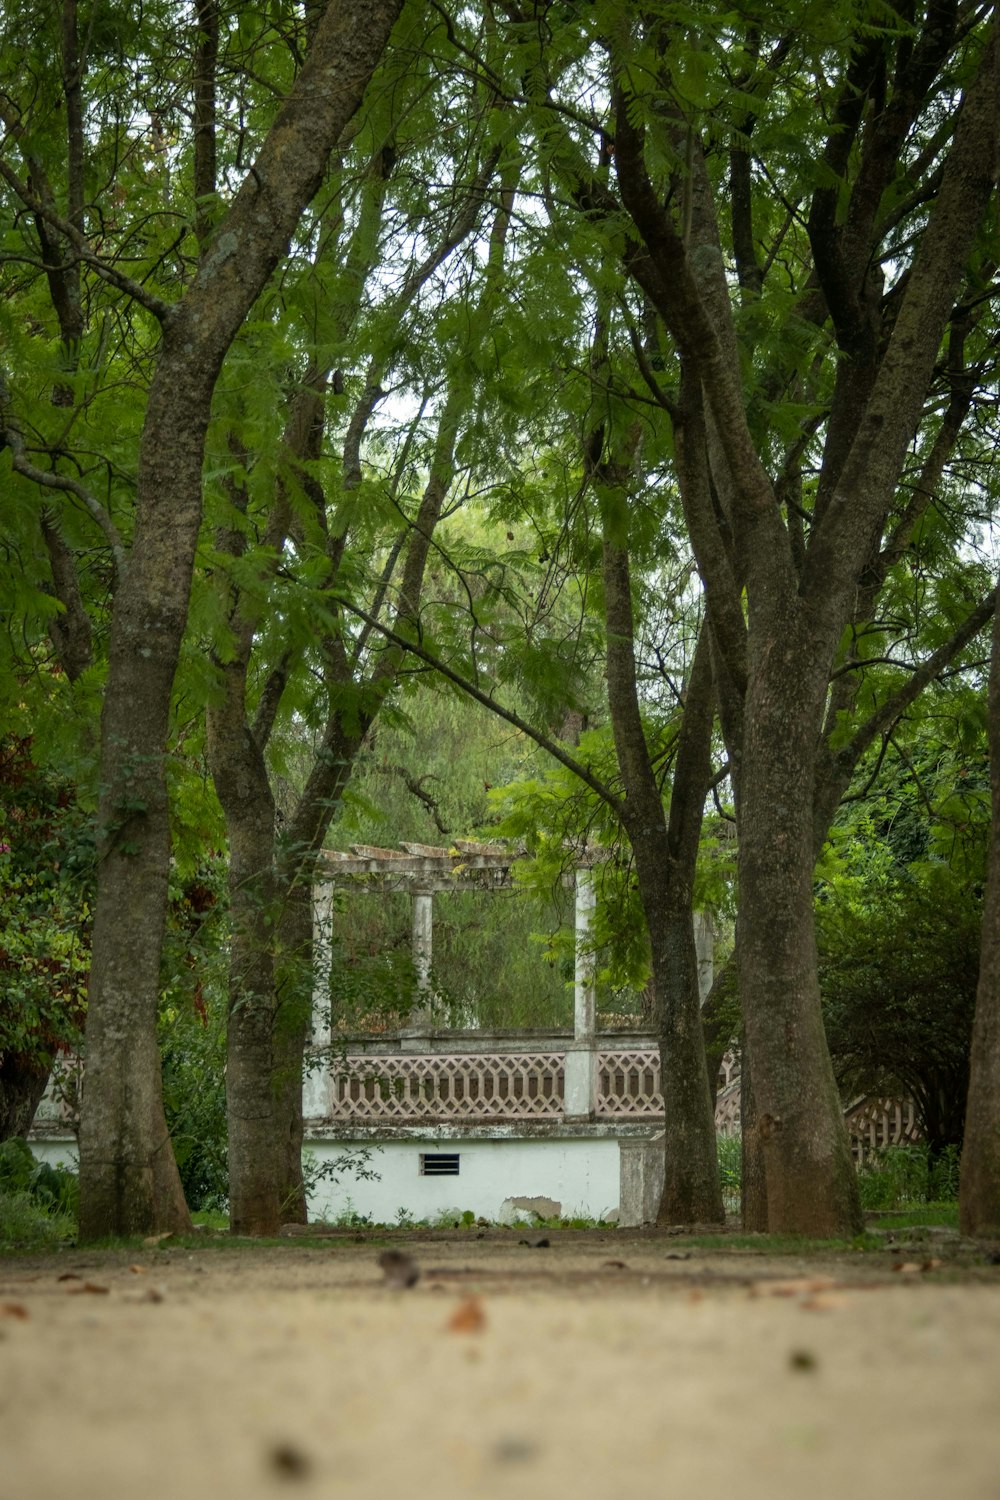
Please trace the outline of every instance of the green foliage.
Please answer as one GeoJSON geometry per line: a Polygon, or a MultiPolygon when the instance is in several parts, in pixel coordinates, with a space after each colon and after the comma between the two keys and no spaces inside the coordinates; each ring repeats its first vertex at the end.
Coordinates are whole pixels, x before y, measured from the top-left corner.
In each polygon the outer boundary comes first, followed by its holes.
{"type": "Polygon", "coordinates": [[[225,1038],[224,1007],[214,1003],[203,1016],[196,1011],[164,1010],[159,1025],[165,1115],[187,1203],[193,1209],[224,1209],[228,1203],[227,1129],[225,1087],[225,1038]]]}
{"type": "Polygon", "coordinates": [[[192,1209],[223,1209],[228,1203],[227,1131],[225,1090],[227,977],[223,891],[226,877],[223,860],[207,860],[185,880],[174,870],[167,934],[163,954],[158,1034],[161,1050],[164,1109],[187,1203],[192,1209]]]}
{"type": "Polygon", "coordinates": [[[53,1167],[35,1158],[27,1142],[23,1139],[14,1137],[0,1144],[0,1189],[10,1193],[24,1193],[30,1196],[40,1208],[47,1212],[75,1215],[78,1196],[78,1181],[75,1173],[63,1167],[53,1167]]]}
{"type": "Polygon", "coordinates": [[[819,905],[820,976],[827,1036],[842,1088],[848,1094],[886,1093],[912,1096],[924,1134],[935,1149],[961,1142],[968,1082],[969,1051],[978,977],[980,902],[963,880],[943,865],[928,865],[856,887],[831,892],[819,905]]]}
{"type": "Polygon", "coordinates": [[[5,737],[0,742],[0,1058],[46,1069],[57,1050],[79,1044],[89,960],[90,907],[95,872],[93,836],[89,818],[77,804],[71,786],[41,772],[32,760],[30,741],[5,737]]]}
{"type": "Polygon", "coordinates": [[[727,1213],[734,1214],[740,1212],[742,1184],[742,1140],[740,1136],[728,1136],[718,1135],[716,1142],[718,1165],[724,1205],[727,1213]]]}
{"type": "Polygon", "coordinates": [[[868,1211],[898,1211],[914,1204],[958,1202],[960,1153],[958,1147],[950,1146],[933,1155],[926,1143],[887,1147],[868,1154],[858,1171],[862,1208],[868,1211]]]}
{"type": "Polygon", "coordinates": [[[0,1144],[0,1252],[16,1250],[39,1250],[56,1247],[75,1238],[78,1189],[77,1175],[63,1168],[54,1168],[35,1159],[26,1140],[13,1138],[0,1144]]]}
{"type": "MultiPolygon", "coordinates": [[[[536,758],[533,746],[478,707],[429,687],[415,687],[405,700],[406,714],[381,719],[358,760],[329,842],[344,849],[357,842],[396,847],[404,840],[448,847],[455,837],[495,837],[490,791],[536,758]]],[[[572,917],[572,900],[556,881],[547,890],[447,892],[435,895],[431,986],[442,1023],[496,1028],[566,1026],[572,1023],[572,960],[548,950],[551,934],[572,917]]],[[[410,898],[367,891],[361,881],[357,890],[338,893],[334,923],[333,1016],[343,1030],[398,1026],[415,997],[410,898]]]]}
{"type": "Polygon", "coordinates": [[[62,1211],[48,1209],[29,1193],[13,1192],[0,1188],[0,1253],[52,1250],[75,1240],[77,1225],[75,1215],[62,1211]]]}

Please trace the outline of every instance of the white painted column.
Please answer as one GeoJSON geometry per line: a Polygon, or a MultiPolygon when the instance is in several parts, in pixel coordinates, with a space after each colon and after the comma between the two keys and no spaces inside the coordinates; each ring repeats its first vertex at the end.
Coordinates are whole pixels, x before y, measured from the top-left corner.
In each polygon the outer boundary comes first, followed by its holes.
{"type": "MultiPolygon", "coordinates": [[[[333,912],[334,890],[331,883],[318,881],[313,885],[313,973],[311,1034],[308,1052],[329,1049],[331,1043],[331,990],[333,951],[333,912]]],[[[329,1112],[329,1062],[320,1067],[307,1068],[303,1083],[303,1112],[306,1119],[324,1118],[329,1112]]]]}
{"type": "Polygon", "coordinates": [[[694,911],[694,934],[697,957],[699,994],[701,1005],[705,1002],[714,980],[714,945],[715,939],[714,924],[711,916],[707,911],[694,911]]]}
{"type": "Polygon", "coordinates": [[[592,871],[582,868],[577,870],[575,912],[576,942],[574,1006],[574,1038],[565,1060],[564,1089],[564,1115],[571,1119],[591,1119],[595,1113],[597,1092],[596,1001],[596,956],[593,946],[593,917],[596,901],[592,871]]]}
{"type": "Polygon", "coordinates": [[[416,992],[407,1030],[411,1032],[425,1032],[431,1028],[431,973],[433,946],[433,894],[427,891],[415,891],[412,897],[412,952],[416,992]]]}

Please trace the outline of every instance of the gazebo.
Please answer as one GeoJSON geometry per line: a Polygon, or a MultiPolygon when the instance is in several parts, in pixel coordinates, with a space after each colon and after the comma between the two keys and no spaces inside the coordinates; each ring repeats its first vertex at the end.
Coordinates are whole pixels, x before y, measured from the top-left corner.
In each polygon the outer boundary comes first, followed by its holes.
{"type": "MultiPolygon", "coordinates": [[[[344,1178],[336,1187],[320,1180],[309,1204],[313,1215],[337,1216],[350,1198],[353,1213],[382,1222],[401,1216],[424,1219],[466,1212],[496,1220],[534,1213],[614,1219],[622,1216],[623,1156],[645,1142],[663,1119],[656,1038],[632,1033],[597,1035],[593,929],[595,852],[579,857],[569,881],[575,889],[576,954],[573,1034],[434,1029],[430,1003],[434,895],[465,889],[511,889],[511,869],[520,855],[497,846],[458,840],[450,849],[409,843],[396,850],[357,845],[348,853],[325,851],[317,875],[314,897],[314,1060],[305,1093],[306,1144],[320,1168],[369,1150],[378,1180],[344,1178]],[[402,891],[411,897],[413,956],[418,998],[407,1025],[393,1038],[336,1037],[331,1029],[330,984],[333,893],[346,888],[377,894],[402,891]]],[[[704,984],[711,983],[711,933],[702,922],[704,984]]]]}

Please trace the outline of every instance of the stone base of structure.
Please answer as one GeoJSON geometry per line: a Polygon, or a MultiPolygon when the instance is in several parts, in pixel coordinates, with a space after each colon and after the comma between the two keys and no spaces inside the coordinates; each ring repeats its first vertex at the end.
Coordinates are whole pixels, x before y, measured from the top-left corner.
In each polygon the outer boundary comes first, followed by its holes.
{"type": "Polygon", "coordinates": [[[537,1216],[618,1222],[622,1207],[624,1149],[642,1145],[650,1132],[645,1123],[543,1123],[519,1122],[476,1125],[423,1125],[343,1129],[326,1125],[307,1126],[305,1156],[312,1185],[308,1202],[311,1220],[368,1219],[376,1223],[459,1220],[463,1214],[495,1222],[530,1222],[537,1216]]]}

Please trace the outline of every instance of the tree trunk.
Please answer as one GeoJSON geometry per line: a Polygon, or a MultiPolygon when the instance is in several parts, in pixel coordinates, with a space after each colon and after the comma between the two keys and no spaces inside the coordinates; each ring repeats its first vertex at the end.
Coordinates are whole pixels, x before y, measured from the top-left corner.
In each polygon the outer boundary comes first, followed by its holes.
{"type": "Polygon", "coordinates": [[[213,779],[225,814],[229,848],[229,881],[231,934],[226,1073],[230,1216],[232,1232],[245,1235],[275,1235],[279,1229],[281,1178],[275,1140],[275,1102],[273,1084],[274,979],[273,936],[276,916],[274,866],[275,809],[264,757],[244,719],[244,674],[239,659],[223,668],[223,700],[208,713],[208,752],[213,779]]]}
{"type": "Polygon", "coordinates": [[[305,1052],[311,1029],[313,972],[312,893],[310,882],[301,880],[286,892],[278,930],[282,961],[278,977],[278,1008],[275,1033],[275,1066],[274,1081],[278,1127],[277,1143],[281,1189],[280,1216],[283,1223],[306,1223],[307,1207],[302,1168],[303,1130],[303,1072],[305,1052]]]}
{"type": "Polygon", "coordinates": [[[665,1106],[665,1179],[657,1220],[661,1224],[724,1223],[725,1216],[718,1170],[713,1100],[706,1066],[692,906],[695,869],[704,802],[708,790],[713,709],[711,661],[707,635],[702,636],[692,666],[675,763],[670,818],[668,826],[641,719],[636,682],[629,559],[626,550],[610,538],[612,519],[606,516],[603,555],[608,690],[616,752],[627,796],[619,812],[633,849],[641,899],[650,936],[661,1054],[661,1082],[665,1106]]]}
{"type": "Polygon", "coordinates": [[[989,694],[989,721],[992,816],[988,881],[983,915],[980,971],[972,1042],[970,1074],[959,1195],[960,1227],[965,1235],[1000,1238],[1000,610],[994,617],[989,694]]]}
{"type": "Polygon", "coordinates": [[[112,629],[108,684],[102,717],[102,794],[99,812],[99,881],[95,916],[80,1136],[80,1238],[184,1229],[190,1222],[170,1146],[163,1110],[156,1028],[160,959],[165,923],[170,852],[167,791],[162,767],[174,671],[184,628],[201,505],[202,452],[215,373],[191,370],[182,339],[167,334],[150,398],[140,455],[140,506],[130,567],[118,591],[112,629]]]}
{"type": "Polygon", "coordinates": [[[759,1115],[753,1085],[753,1069],[744,1029],[741,1060],[741,1221],[743,1230],[749,1233],[765,1233],[768,1228],[768,1211],[764,1154],[758,1126],[759,1115]]]}
{"type": "Polygon", "coordinates": [[[818,983],[813,904],[813,788],[816,735],[827,677],[826,655],[817,646],[810,620],[794,607],[757,618],[749,670],[741,778],[740,837],[738,864],[741,896],[738,947],[740,990],[758,1117],[756,1128],[765,1163],[769,1231],[826,1235],[856,1232],[862,1225],[858,1189],[822,1021],[818,983]]]}
{"type": "Polygon", "coordinates": [[[25,1059],[5,1054],[0,1060],[0,1142],[16,1137],[22,1138],[27,1135],[48,1082],[50,1067],[37,1059],[25,1059]]]}
{"type": "Polygon", "coordinates": [[[657,1007],[665,1117],[665,1164],[664,1189],[657,1215],[657,1225],[722,1224],[725,1220],[717,1158],[713,1097],[708,1083],[699,1001],[697,954],[694,939],[690,890],[663,891],[662,873],[649,903],[645,896],[654,882],[648,873],[644,882],[638,857],[637,865],[651,939],[657,1007]]]}
{"type": "Polygon", "coordinates": [[[149,398],[140,451],[136,533],[127,574],[116,597],[102,728],[99,889],[96,907],[80,1140],[81,1238],[184,1227],[189,1221],[165,1126],[155,1025],[169,864],[168,806],[163,763],[173,679],[185,624],[201,511],[201,468],[213,390],[226,353],[255,300],[284,253],[302,212],[321,182],[330,150],[355,112],[401,7],[401,0],[370,0],[363,11],[332,0],[319,23],[307,60],[275,120],[253,166],[202,258],[197,278],[181,303],[162,312],[163,340],[149,398]]]}

